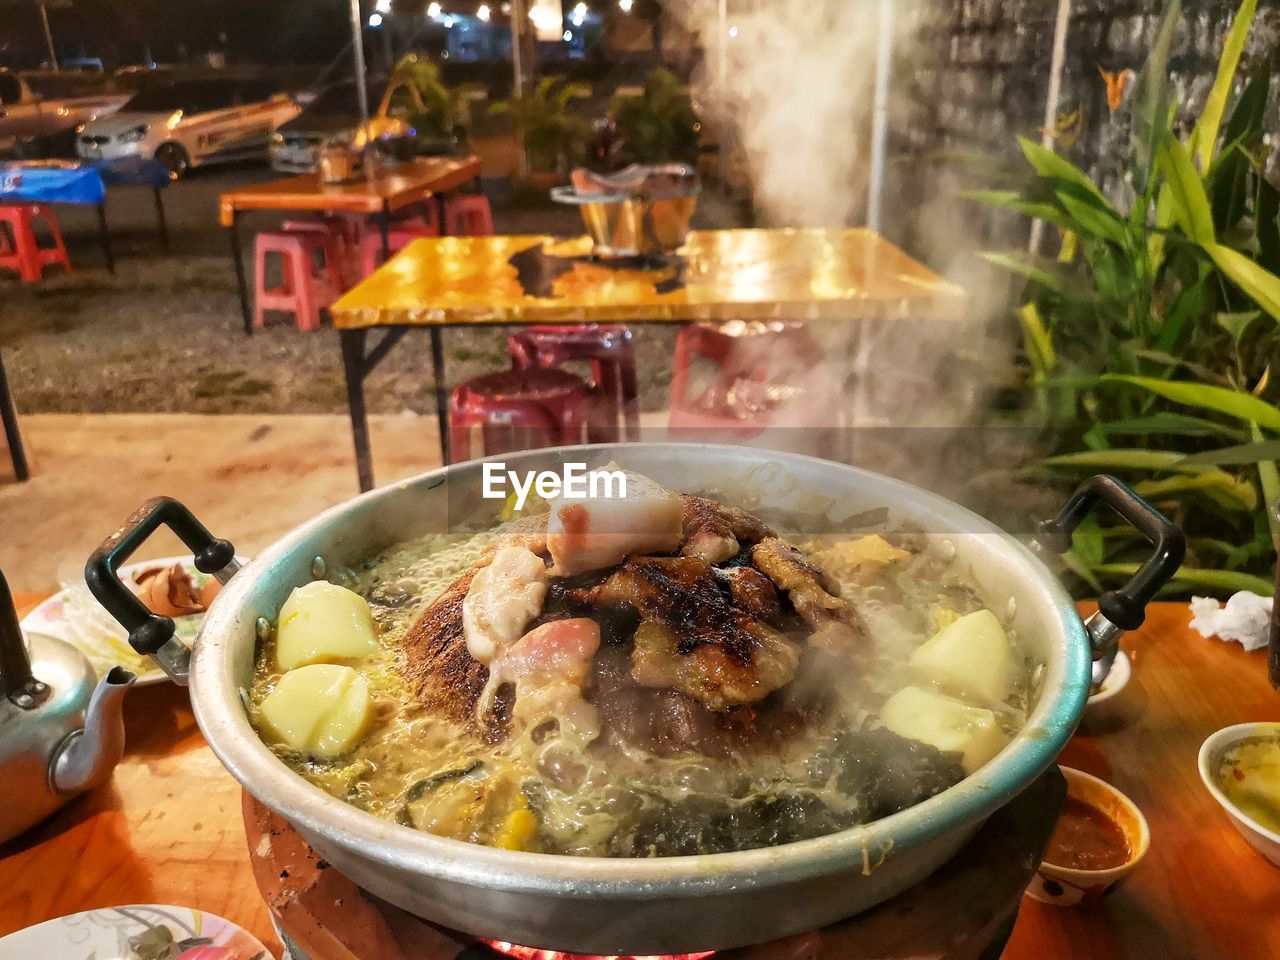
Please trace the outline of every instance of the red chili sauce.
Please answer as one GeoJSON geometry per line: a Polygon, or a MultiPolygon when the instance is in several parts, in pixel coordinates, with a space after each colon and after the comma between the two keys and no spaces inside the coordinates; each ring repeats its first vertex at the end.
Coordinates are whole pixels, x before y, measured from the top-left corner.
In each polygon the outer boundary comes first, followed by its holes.
{"type": "Polygon", "coordinates": [[[1102,811],[1087,803],[1069,796],[1051,838],[1044,860],[1054,865],[1077,870],[1106,870],[1124,865],[1130,858],[1132,851],[1124,830],[1102,811]]]}

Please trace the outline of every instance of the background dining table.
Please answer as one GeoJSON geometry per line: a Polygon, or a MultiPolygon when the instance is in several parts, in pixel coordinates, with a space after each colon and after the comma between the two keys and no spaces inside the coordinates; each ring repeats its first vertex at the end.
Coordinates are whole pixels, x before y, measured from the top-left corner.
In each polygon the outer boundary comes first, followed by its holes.
{"type": "Polygon", "coordinates": [[[442,462],[451,463],[443,331],[456,327],[610,323],[683,325],[698,322],[763,321],[847,323],[905,320],[961,322],[969,317],[969,295],[870,230],[785,229],[695,230],[672,256],[645,260],[596,258],[590,237],[559,238],[543,235],[426,238],[414,241],[329,307],[340,336],[360,490],[370,490],[373,482],[364,394],[364,380],[409,329],[426,329],[430,333],[442,462]],[[379,329],[386,331],[366,353],[367,333],[379,329]]]}
{"type": "MultiPolygon", "coordinates": [[[[1005,958],[1015,960],[1272,960],[1280,954],[1280,873],[1249,846],[1200,783],[1196,755],[1203,739],[1222,726],[1248,721],[1280,721],[1280,696],[1268,683],[1265,652],[1246,653],[1237,645],[1204,638],[1190,630],[1187,604],[1167,603],[1152,606],[1146,624],[1121,642],[1133,663],[1133,679],[1119,702],[1120,710],[1105,729],[1082,728],[1065,749],[1060,761],[1103,777],[1130,796],[1144,812],[1151,826],[1151,851],[1129,879],[1099,902],[1067,909],[1024,899],[1005,958]]],[[[239,786],[208,749],[193,719],[185,689],[165,684],[131,691],[126,709],[127,753],[108,785],[72,801],[51,819],[0,849],[0,936],[57,916],[98,907],[148,902],[177,903],[216,913],[237,922],[278,952],[279,946],[251,868],[239,786]]],[[[18,596],[19,611],[41,598],[18,596]]]]}
{"type": "MultiPolygon", "coordinates": [[[[219,221],[229,234],[239,290],[245,332],[250,335],[253,329],[247,282],[238,228],[242,213],[253,211],[273,211],[279,213],[313,213],[376,217],[381,234],[384,260],[388,252],[388,229],[391,215],[406,207],[436,198],[477,178],[481,169],[481,160],[473,154],[459,157],[421,157],[393,166],[374,169],[367,175],[343,183],[326,183],[315,172],[254,184],[221,194],[219,201],[219,221]]],[[[445,223],[441,210],[438,222],[445,223]]]]}

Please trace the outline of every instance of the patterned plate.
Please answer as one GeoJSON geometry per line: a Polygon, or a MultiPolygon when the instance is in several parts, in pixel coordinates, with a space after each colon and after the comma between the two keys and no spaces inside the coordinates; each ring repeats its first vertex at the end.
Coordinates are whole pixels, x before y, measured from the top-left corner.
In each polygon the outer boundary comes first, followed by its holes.
{"type": "MultiPolygon", "coordinates": [[[[27,614],[21,623],[23,630],[64,640],[84,652],[100,676],[116,665],[123,666],[138,675],[138,686],[164,682],[167,677],[151,658],[140,656],[128,645],[126,633],[97,602],[83,583],[69,584],[27,614]]],[[[190,557],[177,556],[127,564],[120,568],[121,578],[131,583],[134,574],[153,567],[170,567],[180,562],[189,573],[198,589],[211,577],[196,570],[190,557]]],[[[205,616],[200,613],[174,618],[178,638],[191,647],[205,616]]]]}
{"type": "Polygon", "coordinates": [[[274,960],[260,941],[231,922],[215,915],[185,907],[160,905],[132,905],[90,911],[69,915],[32,926],[0,939],[0,960],[198,960],[274,960]]]}

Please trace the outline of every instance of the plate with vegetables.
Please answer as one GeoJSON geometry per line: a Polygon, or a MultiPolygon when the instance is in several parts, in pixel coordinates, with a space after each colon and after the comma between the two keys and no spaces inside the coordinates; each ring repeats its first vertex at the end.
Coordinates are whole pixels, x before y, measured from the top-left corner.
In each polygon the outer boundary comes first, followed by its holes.
{"type": "MultiPolygon", "coordinates": [[[[41,603],[23,618],[21,625],[25,632],[55,637],[73,645],[87,657],[100,676],[117,664],[137,674],[139,685],[160,683],[168,678],[151,658],[141,656],[130,647],[126,632],[100,605],[83,582],[63,584],[63,589],[41,603]]],[[[120,569],[120,578],[152,612],[171,617],[175,624],[177,637],[190,648],[203,622],[204,614],[221,586],[215,578],[197,571],[191,557],[176,556],[128,564],[120,569]]]]}

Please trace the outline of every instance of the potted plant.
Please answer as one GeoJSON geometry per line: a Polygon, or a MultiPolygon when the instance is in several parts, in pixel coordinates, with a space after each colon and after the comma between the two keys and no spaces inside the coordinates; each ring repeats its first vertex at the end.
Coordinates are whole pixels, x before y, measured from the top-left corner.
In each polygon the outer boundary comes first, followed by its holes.
{"type": "Polygon", "coordinates": [[[647,77],[640,95],[614,97],[610,105],[610,114],[627,146],[627,151],[634,161],[645,163],[677,162],[695,166],[698,158],[701,126],[688,92],[676,75],[664,68],[656,68],[647,77]]]}
{"type": "Polygon", "coordinates": [[[573,112],[570,108],[573,100],[590,93],[590,89],[583,84],[565,82],[558,77],[541,78],[531,93],[493,104],[490,109],[491,115],[510,115],[523,144],[528,168],[523,178],[527,186],[542,191],[565,182],[572,167],[578,160],[591,127],[588,119],[573,112]]]}
{"type": "Polygon", "coordinates": [[[415,129],[419,152],[436,153],[453,153],[468,136],[467,128],[461,121],[462,103],[474,86],[449,87],[444,84],[438,64],[414,54],[407,54],[396,64],[388,86],[404,85],[412,89],[421,106],[413,110],[406,118],[415,129]]]}
{"type": "MultiPolygon", "coordinates": [[[[1270,91],[1271,64],[1260,63],[1239,94],[1232,97],[1258,0],[1243,0],[1223,52],[1215,85],[1198,120],[1185,137],[1178,135],[1169,81],[1169,58],[1181,12],[1179,0],[1171,0],[1133,98],[1131,143],[1112,197],[1066,158],[1026,139],[1020,143],[1032,174],[1025,191],[979,191],[973,197],[1055,225],[1063,238],[1056,258],[989,253],[987,259],[1028,279],[1033,298],[1019,311],[1025,342],[1027,417],[1060,438],[1051,455],[1028,470],[1041,483],[1046,476],[1067,482],[1098,471],[1116,472],[1177,519],[1188,534],[1190,554],[1177,580],[1182,590],[1271,592],[1278,527],[1280,435],[1280,291],[1280,192],[1265,176],[1264,120],[1270,91]]],[[[1121,527],[1093,524],[1076,537],[1071,566],[1093,590],[1133,572],[1140,546],[1121,527]]]]}

